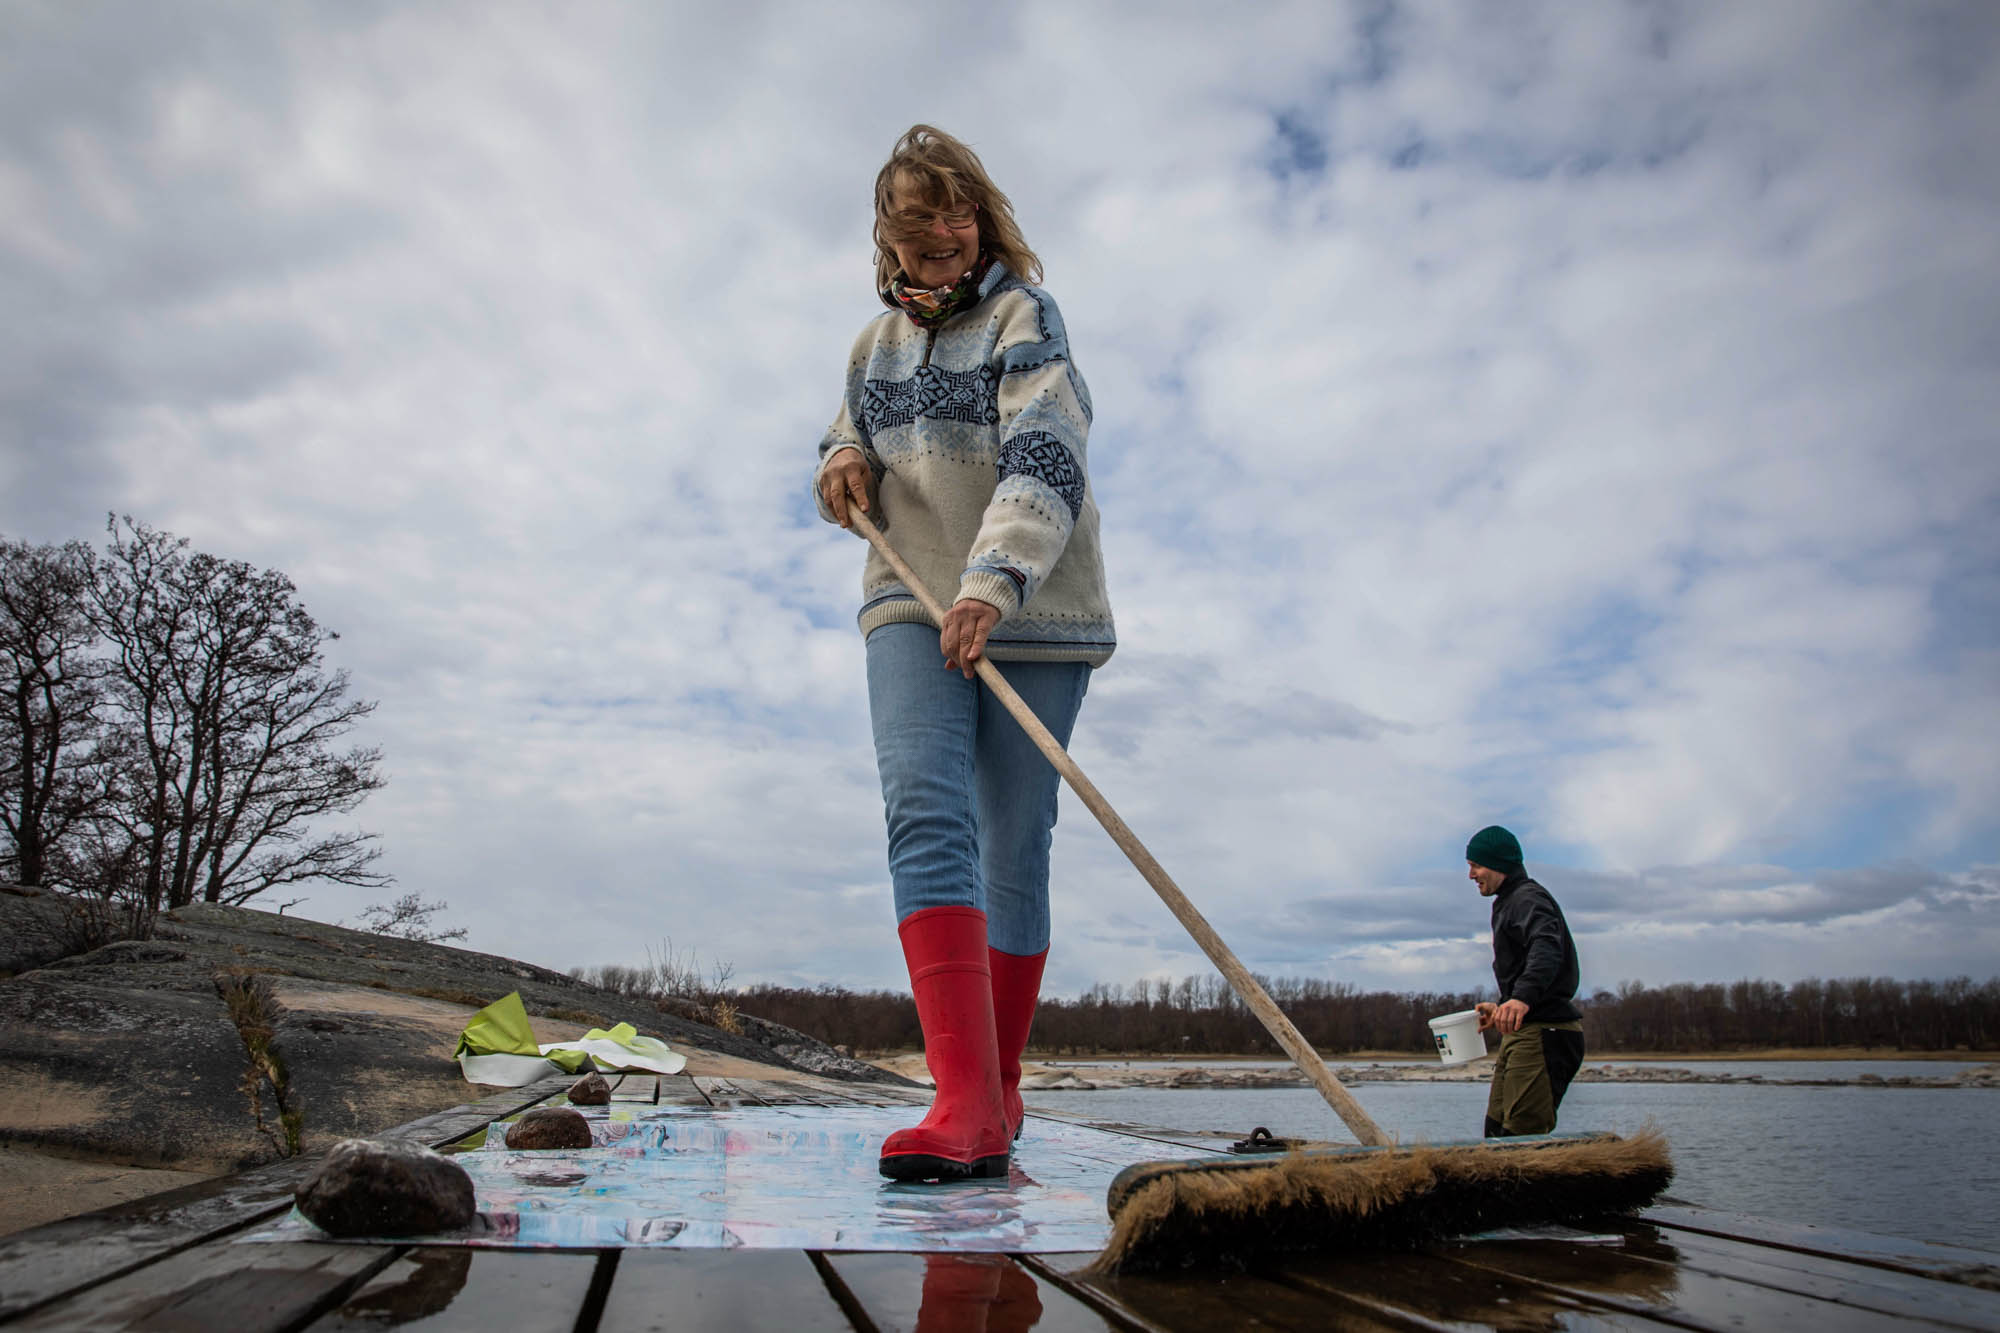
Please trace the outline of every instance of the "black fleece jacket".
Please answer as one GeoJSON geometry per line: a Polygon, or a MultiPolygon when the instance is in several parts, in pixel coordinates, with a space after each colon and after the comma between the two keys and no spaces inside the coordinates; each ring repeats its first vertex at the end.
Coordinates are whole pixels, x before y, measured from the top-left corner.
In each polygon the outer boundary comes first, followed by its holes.
{"type": "Polygon", "coordinates": [[[1566,1022],[1581,1018],[1572,1001],[1579,986],[1579,965],[1573,939],[1558,905],[1545,888],[1524,874],[1511,875],[1494,897],[1491,911],[1495,977],[1502,1002],[1515,998],[1528,1005],[1527,1022],[1566,1022]]]}

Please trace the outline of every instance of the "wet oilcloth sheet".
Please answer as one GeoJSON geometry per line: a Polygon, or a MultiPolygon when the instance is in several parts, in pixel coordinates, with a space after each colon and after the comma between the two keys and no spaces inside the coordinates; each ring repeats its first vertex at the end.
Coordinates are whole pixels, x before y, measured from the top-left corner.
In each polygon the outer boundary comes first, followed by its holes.
{"type": "MultiPolygon", "coordinates": [[[[1135,1162],[1209,1155],[1193,1148],[1031,1117],[1017,1143],[1008,1178],[941,1185],[889,1182],[877,1173],[878,1150],[885,1135],[922,1117],[922,1107],[579,1108],[592,1122],[593,1146],[590,1150],[521,1152],[504,1147],[504,1122],[494,1126],[481,1147],[454,1156],[473,1178],[480,1216],[464,1231],[392,1239],[404,1243],[508,1247],[838,1248],[847,1250],[1051,1252],[1101,1250],[1109,1235],[1104,1192],[1117,1171],[1135,1162]]],[[[292,1241],[330,1238],[296,1212],[246,1240],[292,1241]]]]}

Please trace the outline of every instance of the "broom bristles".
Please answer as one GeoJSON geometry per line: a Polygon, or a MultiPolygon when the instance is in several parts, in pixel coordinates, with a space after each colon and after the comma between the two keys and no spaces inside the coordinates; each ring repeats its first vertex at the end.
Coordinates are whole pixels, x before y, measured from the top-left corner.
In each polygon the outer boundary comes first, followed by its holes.
{"type": "Polygon", "coordinates": [[[1112,1237],[1091,1268],[1099,1274],[1204,1266],[1245,1268],[1282,1255],[1418,1245],[1450,1236],[1509,1226],[1545,1224],[1633,1210],[1653,1201],[1672,1181],[1673,1169],[1664,1134],[1651,1126],[1630,1138],[1606,1135],[1569,1139],[1493,1140],[1478,1144],[1292,1154],[1270,1162],[1152,1163],[1115,1182],[1111,1193],[1112,1237]]]}

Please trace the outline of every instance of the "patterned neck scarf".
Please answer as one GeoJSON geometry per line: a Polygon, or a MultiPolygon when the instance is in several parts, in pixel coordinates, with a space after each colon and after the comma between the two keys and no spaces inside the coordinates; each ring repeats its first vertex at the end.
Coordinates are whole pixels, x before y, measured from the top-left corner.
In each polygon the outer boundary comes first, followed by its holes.
{"type": "Polygon", "coordinates": [[[893,308],[901,309],[917,327],[934,330],[954,315],[976,304],[980,298],[980,287],[992,264],[991,257],[982,253],[973,268],[951,286],[927,289],[910,288],[900,272],[881,292],[882,299],[893,308]]]}

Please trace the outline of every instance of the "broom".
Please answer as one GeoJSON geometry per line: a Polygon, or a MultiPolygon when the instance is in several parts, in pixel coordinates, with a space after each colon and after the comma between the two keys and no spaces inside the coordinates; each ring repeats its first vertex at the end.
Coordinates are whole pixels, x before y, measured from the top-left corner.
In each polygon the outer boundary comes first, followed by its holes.
{"type": "MultiPolygon", "coordinates": [[[[1362,1246],[1410,1245],[1452,1234],[1568,1220],[1641,1208],[1663,1192],[1673,1175],[1663,1134],[1651,1129],[1628,1140],[1611,1135],[1536,1136],[1402,1148],[1373,1121],[998,670],[983,654],[974,671],[1045,755],[1250,1009],[1363,1146],[1288,1153],[1280,1159],[1155,1162],[1128,1167],[1116,1177],[1106,1197],[1114,1233],[1093,1267],[1100,1272],[1172,1268],[1207,1263],[1244,1266],[1273,1255],[1362,1246]]],[[[939,626],[945,610],[864,512],[850,504],[847,516],[939,626]]]]}

